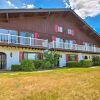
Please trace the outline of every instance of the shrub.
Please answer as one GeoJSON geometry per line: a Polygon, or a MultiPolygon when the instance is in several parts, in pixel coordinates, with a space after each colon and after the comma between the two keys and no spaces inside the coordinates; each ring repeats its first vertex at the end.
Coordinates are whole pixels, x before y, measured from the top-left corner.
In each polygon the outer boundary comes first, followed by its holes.
{"type": "Polygon", "coordinates": [[[82,60],[80,61],[81,67],[91,67],[93,65],[92,60],[82,60]]]}
{"type": "Polygon", "coordinates": [[[98,56],[94,57],[93,57],[92,61],[94,66],[100,66],[100,57],[98,56]]]}
{"type": "Polygon", "coordinates": [[[68,67],[91,67],[93,65],[92,60],[82,60],[79,62],[74,61],[70,62],[67,62],[66,65],[68,67]]]}
{"type": "Polygon", "coordinates": [[[45,69],[50,69],[51,68],[51,64],[50,61],[44,61],[42,64],[42,68],[45,69]]]}
{"type": "Polygon", "coordinates": [[[12,71],[21,71],[21,66],[16,64],[14,65],[12,65],[11,68],[12,71]]]}
{"type": "Polygon", "coordinates": [[[44,59],[45,61],[49,61],[52,65],[51,67],[53,68],[57,67],[59,60],[60,55],[53,51],[54,52],[50,51],[52,52],[45,52],[44,55],[44,59]]]}
{"type": "Polygon", "coordinates": [[[70,61],[72,62],[67,62],[66,65],[68,67],[81,67],[80,63],[75,61],[70,61]]]}
{"type": "Polygon", "coordinates": [[[22,71],[31,71],[35,70],[35,68],[34,64],[32,60],[22,60],[21,63],[21,67],[22,71]]]}
{"type": "Polygon", "coordinates": [[[49,69],[50,69],[52,65],[49,61],[42,61],[41,66],[39,68],[40,70],[44,69],[42,70],[49,69]]]}
{"type": "Polygon", "coordinates": [[[34,60],[33,62],[36,69],[40,69],[41,65],[42,65],[42,61],[40,60],[34,60]]]}
{"type": "Polygon", "coordinates": [[[50,62],[51,61],[41,60],[43,61],[39,60],[34,60],[33,62],[36,69],[39,70],[46,69],[50,69],[52,65],[50,62]]]}

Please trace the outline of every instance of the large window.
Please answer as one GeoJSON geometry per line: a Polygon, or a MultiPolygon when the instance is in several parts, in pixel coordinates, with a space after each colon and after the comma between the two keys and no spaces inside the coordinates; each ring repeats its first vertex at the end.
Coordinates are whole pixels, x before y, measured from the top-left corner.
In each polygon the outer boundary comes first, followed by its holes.
{"type": "Polygon", "coordinates": [[[68,61],[76,61],[76,55],[72,54],[68,55],[68,61]]]}
{"type": "Polygon", "coordinates": [[[0,29],[0,34],[4,33],[2,34],[8,34],[8,30],[4,29],[0,29]]]}
{"type": "Polygon", "coordinates": [[[39,53],[33,53],[25,52],[23,56],[24,59],[29,60],[38,60],[39,58],[39,53]]]}
{"type": "Polygon", "coordinates": [[[34,34],[27,32],[20,32],[20,37],[21,35],[20,39],[20,43],[24,45],[29,45],[30,43],[30,37],[33,38],[34,38],[34,34]]]}
{"type": "Polygon", "coordinates": [[[14,43],[16,43],[17,39],[17,37],[15,35],[17,35],[17,31],[13,30],[0,29],[0,41],[4,41],[4,42],[8,41],[8,36],[7,34],[13,35],[14,36],[10,36],[10,37],[9,40],[10,38],[9,42],[14,43]]]}
{"type": "Polygon", "coordinates": [[[73,48],[73,40],[66,40],[65,42],[66,44],[69,48],[73,48]]]}
{"type": "Polygon", "coordinates": [[[7,41],[8,38],[7,35],[5,35],[3,34],[8,34],[8,30],[2,29],[0,29],[0,41],[7,41]]]}
{"type": "Polygon", "coordinates": [[[63,48],[63,39],[59,38],[56,38],[56,47],[59,48],[63,48]]]}
{"type": "Polygon", "coordinates": [[[10,41],[12,43],[17,43],[18,41],[18,37],[16,37],[17,33],[17,31],[13,30],[8,30],[8,32],[11,36],[10,41]]]}

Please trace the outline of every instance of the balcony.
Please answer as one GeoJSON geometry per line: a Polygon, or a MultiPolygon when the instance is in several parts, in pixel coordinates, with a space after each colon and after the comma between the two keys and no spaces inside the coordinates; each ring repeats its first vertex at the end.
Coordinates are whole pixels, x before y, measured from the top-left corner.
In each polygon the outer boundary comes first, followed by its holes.
{"type": "Polygon", "coordinates": [[[40,48],[48,48],[48,40],[39,39],[28,37],[13,35],[0,33],[0,44],[3,45],[9,45],[14,46],[12,45],[17,46],[22,46],[27,47],[40,48]]]}
{"type": "Polygon", "coordinates": [[[89,52],[96,53],[100,53],[100,48],[89,46],[82,45],[74,44],[71,45],[66,43],[60,42],[56,43],[58,42],[52,41],[54,42],[50,42],[49,45],[49,49],[65,50],[74,51],[80,52],[78,51],[83,52],[89,52]]]}
{"type": "Polygon", "coordinates": [[[13,46],[28,47],[34,48],[49,49],[53,49],[62,50],[66,51],[64,50],[68,51],[83,52],[98,53],[100,53],[100,48],[89,46],[74,44],[71,45],[63,42],[55,42],[55,41],[48,43],[48,40],[38,39],[29,37],[19,36],[15,35],[7,34],[0,33],[0,45],[13,46]]]}

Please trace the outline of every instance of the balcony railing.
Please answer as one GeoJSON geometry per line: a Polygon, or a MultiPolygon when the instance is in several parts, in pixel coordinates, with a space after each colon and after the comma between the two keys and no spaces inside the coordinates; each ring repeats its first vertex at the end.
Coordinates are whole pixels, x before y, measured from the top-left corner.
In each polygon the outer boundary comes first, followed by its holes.
{"type": "Polygon", "coordinates": [[[41,47],[48,48],[48,40],[38,39],[29,37],[19,36],[15,35],[7,34],[0,33],[0,43],[5,44],[10,44],[19,45],[26,46],[37,47],[41,47]]]}
{"type": "Polygon", "coordinates": [[[95,47],[91,46],[80,45],[76,44],[70,44],[62,42],[56,42],[54,41],[49,43],[49,47],[50,49],[53,48],[57,49],[70,50],[78,51],[89,52],[100,53],[100,48],[95,47]]]}
{"type": "Polygon", "coordinates": [[[7,34],[0,33],[0,42],[1,44],[14,45],[26,46],[35,47],[39,47],[43,48],[52,49],[50,48],[57,49],[67,50],[78,51],[89,52],[100,53],[100,48],[89,46],[74,44],[69,44],[62,42],[55,42],[55,41],[48,43],[48,40],[38,39],[29,37],[19,36],[15,35],[7,34]]]}

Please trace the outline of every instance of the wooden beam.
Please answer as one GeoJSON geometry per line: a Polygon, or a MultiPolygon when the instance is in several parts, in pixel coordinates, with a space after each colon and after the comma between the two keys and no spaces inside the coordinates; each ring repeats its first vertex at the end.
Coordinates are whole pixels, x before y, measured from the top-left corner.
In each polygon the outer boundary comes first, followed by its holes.
{"type": "Polygon", "coordinates": [[[8,23],[9,20],[9,16],[7,12],[6,14],[6,20],[8,23]]]}

